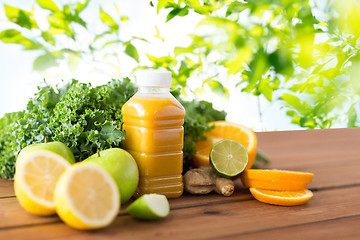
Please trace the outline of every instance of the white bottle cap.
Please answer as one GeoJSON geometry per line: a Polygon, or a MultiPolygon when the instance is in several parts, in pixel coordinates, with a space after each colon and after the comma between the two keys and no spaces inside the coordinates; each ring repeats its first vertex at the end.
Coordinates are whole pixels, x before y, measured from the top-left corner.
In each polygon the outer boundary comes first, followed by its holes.
{"type": "Polygon", "coordinates": [[[151,87],[165,87],[170,88],[171,86],[172,77],[170,71],[160,70],[141,70],[143,71],[139,71],[137,75],[136,82],[138,86],[151,87]]]}

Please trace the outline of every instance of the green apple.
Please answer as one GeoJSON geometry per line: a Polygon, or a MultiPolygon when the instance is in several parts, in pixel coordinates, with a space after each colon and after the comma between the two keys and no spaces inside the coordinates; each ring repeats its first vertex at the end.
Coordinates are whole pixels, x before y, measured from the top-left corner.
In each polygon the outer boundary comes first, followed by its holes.
{"type": "Polygon", "coordinates": [[[32,144],[27,146],[21,150],[17,157],[16,164],[17,165],[27,156],[32,153],[38,150],[46,150],[61,156],[62,157],[72,164],[75,163],[75,159],[73,154],[72,152],[64,143],[56,141],[54,142],[46,142],[45,140],[45,143],[32,144]]]}
{"type": "Polygon", "coordinates": [[[95,154],[84,160],[84,162],[92,162],[97,164],[101,166],[108,171],[115,181],[119,189],[120,195],[121,203],[125,203],[127,201],[132,197],[136,190],[137,186],[139,182],[139,173],[138,168],[136,162],[130,153],[122,149],[118,148],[109,148],[111,149],[104,150],[100,152],[95,154]]]}
{"type": "Polygon", "coordinates": [[[166,197],[166,196],[158,194],[145,194],[133,202],[126,210],[129,214],[136,218],[144,220],[153,220],[166,217],[169,213],[170,209],[169,203],[166,197]]]}

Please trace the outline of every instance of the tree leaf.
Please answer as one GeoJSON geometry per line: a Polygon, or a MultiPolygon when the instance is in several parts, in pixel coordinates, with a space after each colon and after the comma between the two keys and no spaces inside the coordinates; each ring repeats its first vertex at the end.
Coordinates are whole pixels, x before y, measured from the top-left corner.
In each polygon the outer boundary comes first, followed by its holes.
{"type": "Polygon", "coordinates": [[[227,98],[229,97],[229,93],[228,89],[223,86],[223,84],[218,81],[212,79],[212,77],[208,79],[206,79],[203,83],[203,87],[205,84],[208,85],[213,92],[221,96],[227,97],[227,98]]]}
{"type": "Polygon", "coordinates": [[[185,48],[183,47],[176,47],[174,48],[174,52],[175,56],[178,56],[185,53],[193,53],[194,48],[191,46],[185,48]]]}
{"type": "Polygon", "coordinates": [[[61,12],[55,12],[49,16],[48,17],[47,19],[50,25],[49,32],[49,34],[53,35],[64,34],[64,32],[67,36],[72,37],[74,37],[74,33],[72,29],[70,28],[69,23],[64,13],[60,11],[61,12]]]}
{"type": "Polygon", "coordinates": [[[159,0],[157,6],[157,12],[158,14],[161,9],[166,7],[168,3],[174,3],[174,0],[159,0]]]}
{"type": "Polygon", "coordinates": [[[227,17],[233,13],[239,13],[247,8],[246,4],[245,4],[241,2],[232,2],[228,7],[226,13],[226,17],[227,17]]]}
{"type": "Polygon", "coordinates": [[[76,8],[75,10],[78,15],[81,11],[82,11],[88,6],[89,0],[86,0],[82,2],[76,4],[76,8]]]}
{"type": "Polygon", "coordinates": [[[48,32],[46,31],[42,31],[41,35],[44,40],[54,46],[55,46],[56,42],[55,38],[48,32]]]}
{"type": "Polygon", "coordinates": [[[297,97],[293,95],[286,93],[279,98],[281,99],[285,101],[285,102],[296,110],[300,113],[304,115],[305,115],[310,112],[312,112],[312,109],[310,105],[305,102],[302,101],[297,97]]]}
{"type": "Polygon", "coordinates": [[[356,110],[354,106],[354,103],[349,109],[347,113],[348,119],[347,127],[349,128],[354,127],[356,127],[356,123],[355,125],[357,118],[357,114],[356,110]]]}
{"type": "Polygon", "coordinates": [[[302,107],[301,100],[297,97],[293,95],[286,93],[282,95],[281,98],[283,100],[290,105],[294,107],[296,108],[294,109],[298,109],[302,107]]]}
{"type": "Polygon", "coordinates": [[[336,108],[339,107],[337,108],[341,109],[341,107],[346,100],[348,100],[347,97],[339,95],[335,95],[337,96],[333,96],[326,98],[324,96],[323,103],[321,104],[317,104],[317,105],[314,111],[318,115],[327,115],[336,108]]]}
{"type": "Polygon", "coordinates": [[[118,44],[122,42],[121,40],[112,40],[114,41],[109,41],[103,44],[102,48],[104,48],[109,45],[114,44],[118,44]]]}
{"type": "Polygon", "coordinates": [[[200,64],[196,63],[190,59],[189,58],[185,58],[185,60],[182,60],[180,65],[179,72],[177,75],[173,75],[173,77],[176,83],[183,87],[186,87],[187,83],[187,80],[194,71],[199,68],[200,64]]]}
{"type": "Polygon", "coordinates": [[[237,40],[239,37],[239,33],[243,33],[238,31],[246,29],[241,25],[234,21],[224,18],[213,16],[207,16],[199,22],[198,26],[205,25],[212,25],[222,29],[226,30],[227,34],[229,34],[230,41],[235,40],[237,40]]]}
{"type": "Polygon", "coordinates": [[[156,34],[157,35],[153,36],[163,41],[165,41],[165,39],[164,38],[160,36],[160,32],[157,26],[155,24],[156,34]]]}
{"type": "Polygon", "coordinates": [[[106,31],[95,35],[94,39],[93,40],[90,45],[90,47],[98,40],[102,38],[107,35],[113,33],[110,31],[106,31]]]}
{"type": "Polygon", "coordinates": [[[202,15],[207,15],[211,13],[216,10],[212,5],[201,5],[200,1],[198,0],[187,0],[187,2],[186,3],[196,12],[202,15]]]}
{"type": "Polygon", "coordinates": [[[80,62],[81,57],[80,56],[79,54],[70,53],[67,58],[67,62],[69,69],[73,72],[75,72],[77,69],[80,62]]]}
{"type": "Polygon", "coordinates": [[[100,18],[102,22],[108,26],[111,30],[111,32],[115,32],[118,31],[119,27],[119,24],[115,21],[114,20],[111,16],[104,11],[102,10],[104,9],[100,8],[100,18]]]}
{"type": "Polygon", "coordinates": [[[174,8],[173,10],[168,13],[167,17],[166,22],[170,21],[171,19],[177,16],[178,16],[182,17],[187,15],[189,11],[187,6],[183,8],[179,7],[178,8],[174,8]]]}
{"type": "Polygon", "coordinates": [[[264,49],[259,49],[255,55],[254,54],[254,58],[250,64],[250,68],[249,83],[251,84],[255,84],[261,79],[263,74],[264,74],[268,71],[269,67],[268,59],[264,49]]]}
{"type": "MultiPolygon", "coordinates": [[[[75,28],[70,25],[72,21],[81,25],[85,28],[87,27],[86,22],[78,15],[80,14],[76,12],[74,13],[72,5],[64,5],[63,7],[63,11],[61,12],[55,12],[61,21],[61,19],[62,19],[66,26],[70,31],[67,30],[66,32],[71,34],[67,36],[71,36],[73,39],[76,33],[75,28]]],[[[55,13],[51,14],[54,15],[54,14],[55,13]]]]}
{"type": "Polygon", "coordinates": [[[177,62],[175,58],[170,56],[158,57],[156,57],[152,55],[148,54],[147,56],[149,60],[153,63],[153,68],[157,69],[158,68],[170,68],[168,67],[177,63],[177,62]]]}
{"type": "Polygon", "coordinates": [[[351,85],[352,90],[357,94],[360,94],[360,81],[359,77],[360,69],[360,61],[356,60],[352,62],[352,66],[350,68],[350,81],[349,81],[351,85]]]}
{"type": "Polygon", "coordinates": [[[273,66],[274,66],[275,71],[278,73],[286,75],[292,75],[294,71],[293,63],[292,63],[290,54],[285,48],[281,48],[268,55],[268,57],[269,63],[273,66]]]}
{"type": "Polygon", "coordinates": [[[87,24],[86,23],[83,19],[78,16],[80,15],[74,15],[71,17],[71,21],[75,22],[81,25],[85,28],[87,28],[87,24]]]}
{"type": "Polygon", "coordinates": [[[38,26],[35,20],[30,12],[4,4],[5,13],[9,21],[13,22],[20,26],[28,29],[37,28],[38,28],[38,26]]]}
{"type": "Polygon", "coordinates": [[[270,79],[268,78],[264,79],[261,79],[258,86],[258,91],[264,95],[269,102],[273,101],[272,100],[272,97],[273,89],[270,84],[270,79]]]}
{"type": "Polygon", "coordinates": [[[228,68],[228,74],[235,74],[239,72],[244,68],[244,64],[247,64],[251,59],[253,53],[252,49],[248,47],[244,47],[237,50],[237,51],[230,60],[226,63],[225,67],[228,68]]]}
{"type": "Polygon", "coordinates": [[[12,29],[7,29],[9,30],[5,30],[0,33],[0,40],[1,40],[6,43],[11,43],[23,45],[25,50],[29,50],[40,49],[44,47],[40,44],[34,41],[23,36],[19,31],[12,29]]]}
{"type": "Polygon", "coordinates": [[[61,11],[57,5],[51,0],[36,0],[36,1],[40,6],[41,8],[49,10],[53,12],[61,11]]]}
{"type": "Polygon", "coordinates": [[[33,69],[37,71],[43,71],[49,67],[58,66],[58,59],[62,58],[62,56],[60,56],[57,54],[51,53],[49,52],[36,58],[33,64],[33,69]]]}
{"type": "Polygon", "coordinates": [[[135,48],[129,41],[126,45],[125,53],[129,56],[133,58],[135,61],[139,62],[139,56],[136,48],[135,48]]]}

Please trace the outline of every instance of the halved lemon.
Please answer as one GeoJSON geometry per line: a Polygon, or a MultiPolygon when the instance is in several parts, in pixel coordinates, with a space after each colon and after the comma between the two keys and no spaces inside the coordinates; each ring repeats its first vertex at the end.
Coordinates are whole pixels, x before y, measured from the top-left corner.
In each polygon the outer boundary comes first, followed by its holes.
{"type": "Polygon", "coordinates": [[[60,176],[64,171],[72,165],[69,162],[61,156],[46,150],[39,150],[30,154],[23,158],[20,164],[17,164],[16,169],[14,185],[15,194],[21,206],[26,210],[34,214],[45,216],[55,214],[55,204],[53,200],[55,186],[60,176]]]}
{"type": "Polygon", "coordinates": [[[79,164],[75,164],[64,173],[60,178],[56,186],[54,198],[56,206],[56,211],[61,219],[70,226],[77,229],[88,230],[102,228],[108,226],[114,219],[119,211],[120,205],[120,198],[119,191],[115,182],[108,172],[104,169],[96,164],[92,163],[83,163],[79,164]]]}
{"type": "Polygon", "coordinates": [[[226,139],[232,139],[238,141],[244,145],[247,150],[248,154],[248,163],[245,169],[250,169],[252,166],[256,156],[256,151],[257,141],[256,136],[254,132],[248,128],[240,124],[227,122],[228,121],[215,121],[208,124],[216,126],[211,131],[204,133],[208,140],[196,142],[196,147],[197,153],[193,155],[192,162],[192,167],[197,167],[205,165],[209,165],[209,155],[212,148],[215,143],[221,140],[226,139]]]}
{"type": "Polygon", "coordinates": [[[313,197],[313,193],[309,190],[307,189],[296,191],[284,191],[268,190],[264,189],[250,188],[250,191],[253,196],[259,201],[270,204],[284,206],[295,206],[304,204],[313,197]]]}

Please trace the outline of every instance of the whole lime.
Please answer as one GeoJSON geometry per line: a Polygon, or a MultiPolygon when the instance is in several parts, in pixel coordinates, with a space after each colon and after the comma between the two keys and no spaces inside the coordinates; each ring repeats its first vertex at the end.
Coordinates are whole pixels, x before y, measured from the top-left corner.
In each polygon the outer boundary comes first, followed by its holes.
{"type": "Polygon", "coordinates": [[[115,181],[119,189],[120,195],[121,203],[125,203],[127,201],[132,197],[135,192],[139,182],[139,173],[138,168],[136,162],[129,152],[119,148],[109,148],[111,149],[104,150],[97,153],[84,160],[84,162],[92,162],[97,164],[104,168],[111,175],[115,181]]]}

